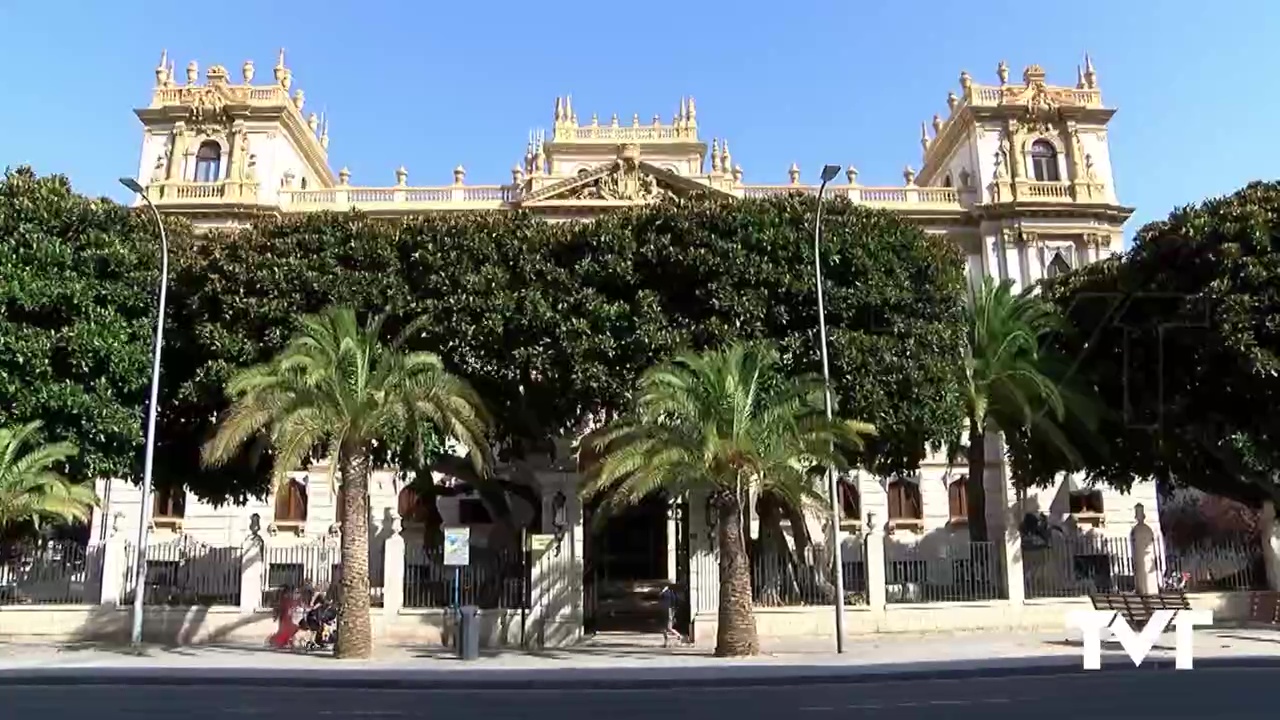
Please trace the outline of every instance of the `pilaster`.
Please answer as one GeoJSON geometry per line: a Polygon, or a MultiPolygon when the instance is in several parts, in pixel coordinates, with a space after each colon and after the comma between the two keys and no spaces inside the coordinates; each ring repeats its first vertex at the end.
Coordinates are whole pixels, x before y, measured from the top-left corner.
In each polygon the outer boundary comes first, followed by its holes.
{"type": "Polygon", "coordinates": [[[123,530],[123,513],[117,512],[113,516],[110,534],[102,546],[102,566],[99,587],[99,602],[103,605],[119,605],[127,571],[126,536],[123,530]]]}
{"type": "Polygon", "coordinates": [[[266,576],[265,542],[261,535],[255,532],[250,535],[241,558],[239,610],[243,614],[253,614],[262,605],[262,597],[266,576]]]}
{"type": "Polygon", "coordinates": [[[405,541],[403,537],[403,522],[399,514],[392,509],[391,514],[391,534],[385,539],[383,549],[383,613],[388,617],[394,617],[398,615],[404,603],[405,591],[405,541]]]}
{"type": "Polygon", "coordinates": [[[889,526],[880,522],[876,514],[868,512],[866,519],[864,541],[864,560],[867,577],[868,605],[873,612],[884,613],[887,603],[886,580],[885,536],[889,526]]]}

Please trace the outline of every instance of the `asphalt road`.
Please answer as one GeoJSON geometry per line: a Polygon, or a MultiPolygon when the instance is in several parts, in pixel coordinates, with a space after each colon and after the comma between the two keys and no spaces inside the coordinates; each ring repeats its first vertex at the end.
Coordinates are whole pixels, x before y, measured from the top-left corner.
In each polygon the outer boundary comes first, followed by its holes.
{"type": "Polygon", "coordinates": [[[559,720],[725,718],[736,720],[823,720],[863,716],[857,711],[892,711],[895,720],[972,718],[986,720],[1045,720],[1230,717],[1234,720],[1275,717],[1273,684],[1280,680],[1280,669],[1202,669],[1189,671],[1155,670],[1078,672],[1048,676],[743,687],[616,690],[389,690],[239,687],[229,686],[7,686],[0,689],[0,716],[16,718],[92,717],[98,720],[173,718],[200,720],[255,717],[386,718],[446,718],[450,720],[497,720],[545,717],[559,720]]]}

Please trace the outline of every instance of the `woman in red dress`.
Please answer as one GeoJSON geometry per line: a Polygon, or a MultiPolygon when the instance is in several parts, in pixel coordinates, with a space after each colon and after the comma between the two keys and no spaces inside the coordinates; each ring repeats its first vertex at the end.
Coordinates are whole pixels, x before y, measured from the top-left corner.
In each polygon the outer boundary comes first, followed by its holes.
{"type": "Polygon", "coordinates": [[[268,642],[273,648],[281,649],[288,648],[299,629],[295,609],[298,605],[298,597],[291,587],[283,586],[280,592],[280,600],[276,613],[278,625],[277,632],[269,638],[268,642]]]}

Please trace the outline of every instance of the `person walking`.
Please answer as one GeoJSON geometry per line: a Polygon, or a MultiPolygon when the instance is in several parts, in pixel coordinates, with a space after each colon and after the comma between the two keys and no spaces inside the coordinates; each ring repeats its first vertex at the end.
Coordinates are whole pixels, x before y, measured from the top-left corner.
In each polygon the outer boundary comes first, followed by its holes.
{"type": "Polygon", "coordinates": [[[299,629],[299,613],[304,612],[300,604],[298,593],[289,585],[283,585],[280,590],[279,599],[276,610],[277,630],[267,641],[270,646],[277,649],[284,649],[290,646],[299,629]]]}
{"type": "Polygon", "coordinates": [[[669,647],[671,637],[674,635],[678,644],[684,644],[684,635],[675,627],[679,596],[678,591],[672,583],[668,582],[664,584],[660,597],[665,616],[663,634],[663,648],[669,647]]]}

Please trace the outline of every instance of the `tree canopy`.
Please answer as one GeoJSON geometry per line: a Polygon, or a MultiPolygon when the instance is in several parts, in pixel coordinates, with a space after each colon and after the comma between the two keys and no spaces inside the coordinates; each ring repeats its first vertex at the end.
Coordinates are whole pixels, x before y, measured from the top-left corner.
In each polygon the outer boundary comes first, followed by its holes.
{"type": "Polygon", "coordinates": [[[1074,329],[1053,339],[1061,351],[1075,361],[1071,374],[1093,389],[1110,412],[1104,415],[1096,431],[1106,442],[1077,437],[1082,456],[1075,464],[1052,452],[1015,452],[1014,473],[1027,482],[1044,482],[1056,472],[1074,467],[1120,488],[1147,476],[1249,502],[1280,498],[1280,416],[1275,412],[1280,390],[1280,182],[1255,182],[1232,194],[1175,210],[1166,220],[1150,223],[1138,232],[1132,248],[1121,255],[1066,274],[1045,284],[1046,295],[1060,308],[1074,329]]]}
{"type": "MultiPolygon", "coordinates": [[[[135,475],[141,464],[142,420],[150,376],[151,350],[159,272],[159,249],[152,220],[106,199],[90,199],[74,193],[69,182],[62,176],[37,177],[28,167],[6,171],[0,181],[0,426],[16,426],[40,420],[33,443],[73,438],[80,452],[66,458],[66,472],[73,481],[84,482],[103,477],[135,475]]],[[[175,234],[180,236],[182,223],[173,223],[175,234]]]]}
{"type": "MultiPolygon", "coordinates": [[[[387,331],[394,334],[411,318],[431,318],[411,349],[433,351],[484,398],[495,420],[494,434],[501,458],[552,453],[554,438],[583,429],[588,417],[610,418],[625,408],[641,371],[682,351],[717,347],[735,339],[771,341],[778,347],[784,372],[801,375],[819,370],[811,231],[814,198],[796,195],[759,200],[719,201],[700,198],[626,209],[584,222],[551,223],[525,212],[447,213],[383,220],[355,213],[267,216],[241,229],[194,236],[171,218],[172,274],[163,372],[157,479],[181,481],[208,502],[236,501],[267,491],[270,457],[245,456],[214,471],[200,468],[199,448],[228,404],[222,389],[237,369],[266,362],[284,348],[302,316],[339,303],[362,314],[387,312],[387,331]]],[[[62,180],[29,175],[6,181],[3,214],[5,263],[0,292],[23,298],[35,295],[52,320],[32,321],[12,298],[6,301],[0,348],[26,343],[27,363],[0,359],[0,395],[16,422],[51,416],[50,431],[81,439],[85,476],[136,476],[157,268],[153,232],[147,218],[110,202],[81,199],[62,180]],[[77,367],[46,376],[38,367],[67,327],[87,322],[100,339],[75,353],[77,367]],[[67,262],[47,262],[45,246],[60,248],[67,262]]],[[[838,198],[825,206],[823,251],[832,376],[839,413],[875,424],[881,433],[869,442],[864,461],[883,474],[913,470],[929,446],[940,447],[964,422],[956,367],[963,348],[964,267],[953,241],[928,234],[891,212],[869,209],[838,198]]]]}

